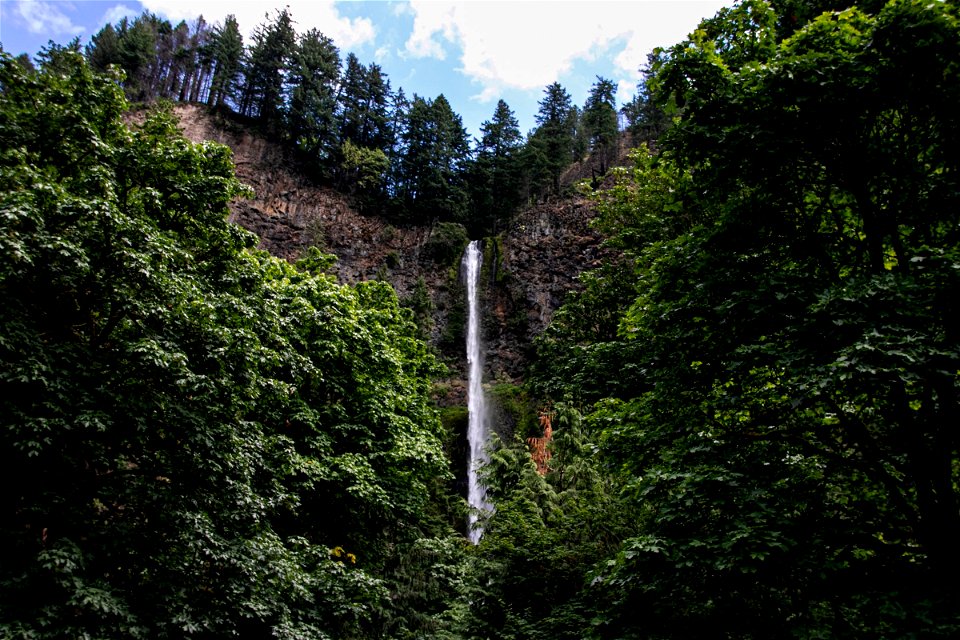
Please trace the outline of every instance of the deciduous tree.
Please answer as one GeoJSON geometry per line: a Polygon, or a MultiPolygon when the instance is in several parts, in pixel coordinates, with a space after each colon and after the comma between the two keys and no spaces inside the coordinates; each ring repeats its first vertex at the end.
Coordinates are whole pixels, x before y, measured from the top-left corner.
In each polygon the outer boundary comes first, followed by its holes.
{"type": "Polygon", "coordinates": [[[330,258],[313,253],[296,267],[253,250],[254,237],[226,221],[228,201],[244,194],[225,146],[185,141],[170,110],[161,108],[132,130],[122,122],[126,104],[116,77],[95,76],[76,52],[60,52],[56,67],[30,76],[6,54],[0,54],[0,124],[10,146],[0,157],[0,291],[0,479],[7,488],[0,496],[0,636],[44,638],[85,637],[169,638],[250,637],[322,638],[371,635],[398,614],[388,595],[388,573],[397,551],[434,529],[427,504],[446,472],[437,415],[428,402],[429,377],[437,368],[391,288],[378,282],[343,288],[321,272],[330,258]]]}

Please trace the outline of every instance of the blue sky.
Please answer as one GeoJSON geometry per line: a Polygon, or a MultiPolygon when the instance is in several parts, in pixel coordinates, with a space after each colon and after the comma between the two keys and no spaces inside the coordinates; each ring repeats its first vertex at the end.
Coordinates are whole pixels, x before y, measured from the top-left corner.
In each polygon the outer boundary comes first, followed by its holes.
{"type": "Polygon", "coordinates": [[[54,0],[0,0],[0,42],[8,53],[34,55],[49,39],[62,44],[79,35],[83,44],[106,23],[149,10],[174,22],[184,19],[192,23],[200,13],[210,23],[220,23],[227,14],[235,14],[246,36],[277,7],[288,6],[299,33],[315,27],[335,41],[343,57],[352,50],[363,63],[378,62],[387,74],[394,89],[402,86],[408,97],[415,93],[431,99],[443,92],[472,135],[479,135],[480,124],[492,116],[497,99],[503,98],[515,112],[523,132],[530,131],[545,86],[558,80],[581,106],[598,74],[619,85],[618,98],[621,104],[632,97],[646,54],[657,46],[667,46],[684,38],[702,20],[734,0],[520,1],[471,0],[456,2],[429,0],[338,2],[311,0],[54,0]]]}

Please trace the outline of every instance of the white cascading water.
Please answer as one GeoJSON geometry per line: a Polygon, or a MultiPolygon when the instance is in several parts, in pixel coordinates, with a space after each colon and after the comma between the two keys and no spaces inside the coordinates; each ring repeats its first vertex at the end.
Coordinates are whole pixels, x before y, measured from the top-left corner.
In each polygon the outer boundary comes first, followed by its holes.
{"type": "Polygon", "coordinates": [[[471,241],[464,254],[462,265],[467,291],[467,359],[469,371],[468,376],[468,439],[469,448],[468,473],[468,502],[471,510],[468,521],[468,535],[471,542],[477,545],[482,535],[482,528],[477,524],[481,511],[491,511],[491,504],[487,501],[485,487],[479,482],[478,468],[489,460],[485,447],[489,434],[488,417],[482,383],[482,373],[479,304],[479,284],[482,255],[478,241],[471,241]]]}

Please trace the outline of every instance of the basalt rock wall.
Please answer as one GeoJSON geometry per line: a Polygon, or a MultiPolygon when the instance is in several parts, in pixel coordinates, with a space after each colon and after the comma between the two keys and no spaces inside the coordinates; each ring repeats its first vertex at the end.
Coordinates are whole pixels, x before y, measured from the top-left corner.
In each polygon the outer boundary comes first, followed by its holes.
{"type": "Polygon", "coordinates": [[[577,277],[581,272],[598,266],[603,250],[600,236],[588,225],[594,214],[591,202],[582,196],[573,196],[531,207],[520,213],[512,225],[500,238],[488,239],[487,256],[496,261],[489,270],[490,278],[487,284],[488,320],[486,330],[491,373],[501,373],[513,378],[521,377],[530,355],[534,338],[546,328],[556,310],[562,303],[567,292],[578,287],[577,277]]]}

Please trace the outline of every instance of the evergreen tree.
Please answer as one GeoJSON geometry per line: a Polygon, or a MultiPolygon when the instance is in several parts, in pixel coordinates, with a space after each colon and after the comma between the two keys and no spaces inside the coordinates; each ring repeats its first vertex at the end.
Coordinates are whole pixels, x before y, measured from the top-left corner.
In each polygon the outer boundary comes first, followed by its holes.
{"type": "Polygon", "coordinates": [[[654,141],[664,132],[669,124],[669,120],[663,110],[652,100],[651,93],[645,80],[637,85],[637,94],[620,109],[627,122],[627,130],[634,144],[654,141]]]}
{"type": "Polygon", "coordinates": [[[121,64],[119,37],[116,29],[109,22],[98,32],[92,36],[90,41],[85,48],[85,56],[94,70],[104,72],[111,64],[121,64]]]}
{"type": "Polygon", "coordinates": [[[663,108],[655,102],[650,86],[650,70],[656,65],[662,64],[663,51],[658,50],[648,54],[646,66],[642,69],[643,78],[637,87],[637,93],[631,100],[622,107],[621,112],[626,118],[628,131],[634,144],[638,145],[643,142],[650,142],[655,140],[669,127],[670,119],[663,108]]]}
{"type": "Polygon", "coordinates": [[[404,92],[402,86],[390,97],[390,106],[388,112],[388,126],[392,136],[387,152],[389,167],[384,188],[395,217],[403,217],[403,193],[405,189],[404,165],[403,161],[407,146],[405,141],[409,112],[411,105],[404,92]]]}
{"type": "Polygon", "coordinates": [[[478,154],[482,157],[501,160],[511,157],[522,144],[522,138],[517,120],[513,112],[502,98],[498,102],[491,120],[485,121],[481,126],[481,137],[478,147],[478,154]]]}
{"type": "Polygon", "coordinates": [[[423,177],[427,172],[431,159],[434,136],[429,102],[415,94],[402,114],[404,127],[399,135],[393,184],[396,196],[401,209],[399,213],[402,217],[406,217],[418,199],[422,198],[423,190],[421,183],[425,181],[423,177]]]}
{"type": "Polygon", "coordinates": [[[503,100],[499,100],[492,118],[481,125],[481,138],[477,143],[474,162],[471,166],[468,179],[471,187],[471,201],[473,212],[470,222],[476,235],[496,234],[521,201],[521,177],[520,154],[522,139],[517,120],[509,106],[503,100]]]}
{"type": "Polygon", "coordinates": [[[340,72],[339,52],[331,40],[314,28],[299,37],[289,79],[292,89],[290,97],[287,134],[297,149],[312,163],[329,164],[334,154],[337,136],[335,124],[336,90],[340,72]]]}
{"type": "Polygon", "coordinates": [[[610,80],[597,76],[597,80],[592,87],[584,108],[582,116],[584,129],[589,141],[591,151],[595,157],[599,159],[601,175],[605,173],[611,161],[615,159],[617,151],[619,134],[616,105],[616,85],[610,80]]]}
{"type": "Polygon", "coordinates": [[[156,51],[156,35],[144,15],[135,18],[132,22],[125,17],[121,19],[117,26],[119,63],[126,75],[123,85],[128,98],[132,100],[143,100],[147,98],[150,92],[149,81],[149,69],[155,61],[156,51]]]}
{"type": "Polygon", "coordinates": [[[389,81],[379,65],[374,64],[364,67],[352,53],[348,55],[341,89],[339,121],[341,141],[349,141],[358,146],[387,152],[393,143],[394,130],[391,124],[390,112],[391,92],[389,81]]]}
{"type": "Polygon", "coordinates": [[[95,34],[86,48],[87,58],[96,70],[105,70],[111,63],[120,65],[126,76],[123,84],[128,96],[136,100],[147,101],[162,97],[184,101],[197,100],[207,81],[209,63],[205,56],[210,31],[202,17],[198,18],[192,31],[186,22],[181,21],[175,28],[167,21],[147,11],[131,21],[124,17],[114,26],[109,24],[95,34]]]}
{"type": "Polygon", "coordinates": [[[252,42],[248,54],[248,62],[245,69],[245,81],[240,104],[240,113],[259,119],[261,123],[268,127],[274,127],[280,123],[285,103],[286,80],[296,45],[296,38],[290,13],[285,9],[278,12],[273,22],[259,25],[252,36],[252,42]]]}
{"type": "Polygon", "coordinates": [[[214,67],[214,61],[212,43],[214,32],[201,15],[197,20],[190,36],[189,44],[181,51],[184,59],[189,61],[184,68],[184,77],[180,87],[179,97],[180,101],[203,102],[208,102],[214,67]]]}
{"type": "Polygon", "coordinates": [[[469,158],[469,143],[460,116],[454,113],[443,94],[431,102],[415,95],[407,116],[407,126],[402,135],[403,151],[400,161],[400,174],[397,181],[397,187],[406,216],[416,222],[426,222],[431,220],[462,221],[467,211],[468,197],[465,188],[463,171],[469,158]]]}
{"type": "Polygon", "coordinates": [[[173,99],[185,100],[189,95],[189,89],[194,80],[199,74],[198,68],[199,40],[194,37],[185,21],[181,21],[173,30],[169,36],[172,53],[171,60],[162,88],[158,92],[161,96],[173,99]]]}
{"type": "Polygon", "coordinates": [[[347,56],[345,61],[339,99],[338,128],[341,142],[348,140],[357,146],[365,146],[362,140],[364,126],[366,106],[369,100],[369,89],[366,76],[366,70],[355,54],[351,52],[347,56]]]}
{"type": "Polygon", "coordinates": [[[571,156],[574,161],[581,163],[591,151],[590,138],[588,131],[587,124],[584,118],[584,112],[574,104],[570,110],[569,120],[572,131],[572,135],[570,144],[571,148],[571,156]]]}
{"type": "Polygon", "coordinates": [[[547,154],[546,136],[541,129],[535,129],[529,136],[521,151],[521,164],[523,168],[522,176],[523,180],[523,192],[528,199],[545,198],[552,190],[552,177],[547,154]]]}
{"type": "Polygon", "coordinates": [[[365,146],[382,151],[386,153],[394,143],[396,131],[391,122],[391,110],[392,92],[389,79],[379,65],[371,63],[367,67],[366,74],[368,99],[364,109],[364,117],[359,142],[365,146]]]}
{"type": "Polygon", "coordinates": [[[363,66],[352,52],[348,55],[341,87],[338,116],[341,159],[339,177],[341,188],[348,190],[355,195],[355,202],[364,209],[380,200],[386,195],[387,180],[391,163],[389,154],[393,152],[394,138],[390,110],[391,95],[389,82],[378,65],[363,66]],[[380,171],[375,180],[373,173],[380,171]]]}
{"type": "Polygon", "coordinates": [[[572,144],[575,124],[571,117],[571,97],[558,81],[546,87],[544,98],[540,101],[536,121],[539,125],[536,144],[542,148],[542,154],[537,155],[544,164],[544,170],[550,177],[553,194],[560,192],[560,176],[572,160],[572,144]]]}
{"type": "Polygon", "coordinates": [[[238,89],[238,79],[242,71],[242,65],[244,52],[242,36],[235,16],[231,14],[225,17],[223,24],[214,28],[211,36],[210,49],[210,55],[213,65],[213,72],[207,104],[211,106],[223,107],[238,89]]]}

